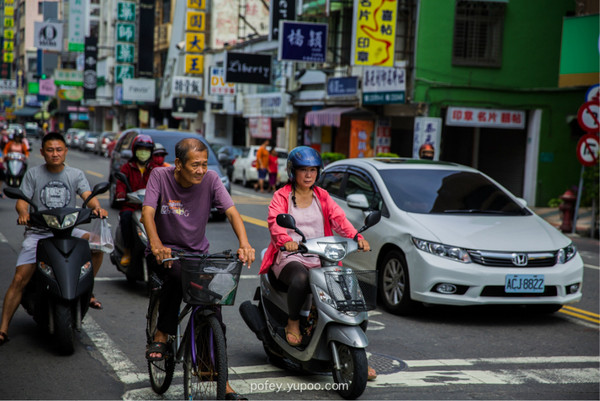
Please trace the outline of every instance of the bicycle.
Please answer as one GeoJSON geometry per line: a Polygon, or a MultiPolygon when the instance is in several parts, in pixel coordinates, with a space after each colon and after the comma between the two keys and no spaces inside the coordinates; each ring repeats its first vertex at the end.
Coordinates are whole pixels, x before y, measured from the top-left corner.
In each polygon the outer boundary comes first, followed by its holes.
{"type": "MultiPolygon", "coordinates": [[[[234,304],[242,263],[230,250],[215,254],[190,254],[178,251],[174,257],[162,261],[179,260],[181,270],[184,307],[180,312],[177,334],[169,337],[167,344],[170,351],[161,361],[148,361],[148,368],[152,389],[158,394],[163,394],[170,387],[173,377],[176,363],[183,362],[184,374],[184,398],[189,400],[198,399],[225,399],[228,370],[225,339],[222,327],[216,316],[217,306],[234,304]],[[181,330],[184,319],[189,316],[187,323],[182,335],[181,330]]],[[[146,338],[148,346],[153,342],[156,330],[162,285],[157,276],[152,274],[152,287],[147,316],[146,338]]]]}

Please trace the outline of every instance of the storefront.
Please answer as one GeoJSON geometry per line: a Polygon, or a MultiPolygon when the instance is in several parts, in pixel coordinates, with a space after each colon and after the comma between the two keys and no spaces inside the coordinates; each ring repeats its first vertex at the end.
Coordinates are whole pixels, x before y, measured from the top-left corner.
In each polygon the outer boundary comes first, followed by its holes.
{"type": "Polygon", "coordinates": [[[271,144],[283,148],[288,148],[288,139],[286,125],[286,116],[291,115],[293,110],[290,103],[290,97],[287,93],[277,92],[244,96],[243,116],[247,121],[247,139],[246,143],[249,145],[256,145],[260,144],[266,139],[271,140],[271,144]]]}

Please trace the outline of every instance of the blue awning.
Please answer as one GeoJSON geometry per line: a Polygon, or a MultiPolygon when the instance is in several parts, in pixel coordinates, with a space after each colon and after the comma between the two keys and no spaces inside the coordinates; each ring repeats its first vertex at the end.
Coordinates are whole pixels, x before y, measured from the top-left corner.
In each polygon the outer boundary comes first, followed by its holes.
{"type": "Polygon", "coordinates": [[[32,117],[41,110],[39,107],[24,107],[20,109],[16,109],[13,113],[15,116],[20,117],[32,117]]]}

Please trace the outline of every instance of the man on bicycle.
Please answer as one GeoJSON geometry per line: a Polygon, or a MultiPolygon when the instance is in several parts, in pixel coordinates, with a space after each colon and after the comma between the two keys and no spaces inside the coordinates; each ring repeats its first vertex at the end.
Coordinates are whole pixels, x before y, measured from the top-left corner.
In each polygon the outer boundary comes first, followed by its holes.
{"type": "MultiPolygon", "coordinates": [[[[169,358],[167,346],[168,335],[176,335],[177,329],[179,308],[182,299],[181,274],[179,263],[168,261],[162,264],[163,259],[171,258],[171,249],[177,249],[192,253],[208,253],[209,243],[205,235],[207,224],[212,206],[225,213],[239,241],[238,258],[250,267],[255,258],[255,250],[250,246],[242,219],[225,187],[216,172],[208,170],[208,149],[200,140],[193,138],[186,138],[176,144],[175,153],[175,166],[162,168],[153,170],[148,181],[142,212],[142,219],[150,242],[146,251],[148,266],[164,279],[163,290],[160,297],[159,315],[154,343],[150,345],[146,353],[146,358],[153,361],[169,358]]],[[[234,391],[227,382],[226,399],[246,399],[234,391]]],[[[225,331],[219,307],[217,316],[225,331]]]]}

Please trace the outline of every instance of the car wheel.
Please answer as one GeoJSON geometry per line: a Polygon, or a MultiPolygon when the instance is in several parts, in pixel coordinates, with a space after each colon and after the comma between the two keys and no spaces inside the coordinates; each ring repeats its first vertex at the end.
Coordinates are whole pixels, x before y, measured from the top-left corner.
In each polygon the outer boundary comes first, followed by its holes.
{"type": "Polygon", "coordinates": [[[378,269],[378,278],[379,294],[380,300],[386,309],[395,314],[402,315],[408,314],[414,311],[416,304],[410,297],[410,284],[407,264],[404,256],[399,250],[392,250],[385,255],[378,269]]]}

